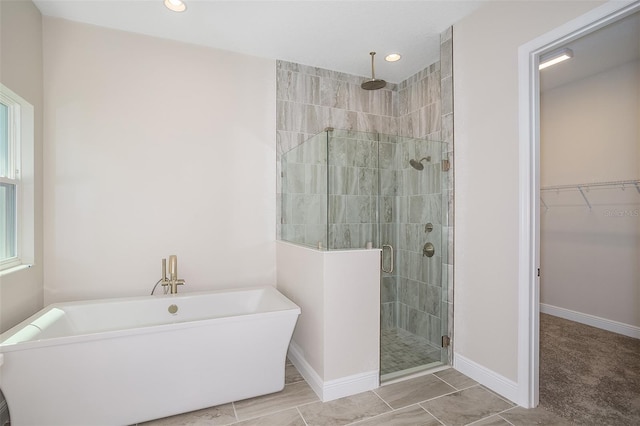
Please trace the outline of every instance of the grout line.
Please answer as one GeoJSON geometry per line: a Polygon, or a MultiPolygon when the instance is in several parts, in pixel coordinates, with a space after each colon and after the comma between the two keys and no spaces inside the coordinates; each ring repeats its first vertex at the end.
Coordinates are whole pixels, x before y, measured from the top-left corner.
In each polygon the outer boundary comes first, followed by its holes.
{"type": "Polygon", "coordinates": [[[514,406],[497,413],[496,415],[507,422],[508,423],[513,426],[514,424],[506,419],[501,414],[511,411],[517,408],[518,408],[518,406],[514,406]]]}
{"type": "MultiPolygon", "coordinates": [[[[476,420],[470,423],[465,424],[468,426],[470,426],[475,425],[488,419],[495,417],[503,419],[497,414],[492,414],[487,416],[476,420]]],[[[508,422],[506,422],[510,424],[512,423],[508,422]]]]}
{"type": "Polygon", "coordinates": [[[432,413],[430,412],[424,407],[420,404],[417,404],[420,408],[430,415],[440,423],[443,425],[444,425],[444,423],[432,413]]]}
{"type": "MultiPolygon", "coordinates": [[[[237,421],[235,423],[243,421],[260,419],[260,418],[272,415],[293,409],[296,409],[302,418],[306,425],[306,422],[299,408],[303,406],[319,402],[323,403],[319,398],[315,401],[311,401],[297,405],[289,406],[285,408],[277,408],[272,411],[263,414],[245,418],[246,419],[240,419],[235,409],[235,402],[233,403],[234,411],[236,414],[237,421]]],[[[305,381],[301,380],[301,381],[289,384],[285,384],[285,387],[305,381]]],[[[262,395],[267,396],[272,394],[262,395]]],[[[255,398],[261,398],[260,397],[255,398]]]]}
{"type": "Polygon", "coordinates": [[[234,422],[238,422],[239,420],[239,418],[236,410],[235,403],[236,402],[231,402],[234,414],[236,421],[234,422]]]}
{"type": "Polygon", "coordinates": [[[375,389],[371,390],[372,394],[373,393],[381,400],[393,411],[395,411],[395,409],[375,391],[375,389]]]}
{"type": "MultiPolygon", "coordinates": [[[[321,404],[325,404],[326,403],[318,398],[318,400],[314,401],[312,401],[295,406],[295,408],[297,408],[305,406],[312,404],[321,403],[321,404]]],[[[329,400],[328,402],[330,402],[329,400]]]]}
{"type": "MultiPolygon", "coordinates": [[[[511,405],[510,409],[518,406],[515,404],[511,401],[507,399],[501,395],[490,389],[480,384],[478,384],[478,386],[496,396],[505,402],[511,405]]],[[[505,410],[504,410],[502,411],[507,411],[505,410]]]]}
{"type": "Polygon", "coordinates": [[[449,383],[445,380],[434,373],[433,376],[434,376],[439,379],[446,384],[450,386],[458,391],[459,391],[463,389],[459,389],[455,386],[450,383],[449,383]]]}
{"type": "Polygon", "coordinates": [[[421,403],[417,405],[419,405],[419,406],[434,418],[441,424],[446,426],[444,422],[442,421],[436,416],[431,412],[425,408],[425,407],[421,405],[422,403],[421,403]]]}
{"type": "MultiPolygon", "coordinates": [[[[251,417],[248,417],[244,419],[238,419],[235,423],[253,420],[261,419],[261,418],[277,414],[293,409],[295,409],[301,414],[299,410],[298,411],[298,406],[294,406],[292,407],[285,408],[274,410],[276,411],[271,411],[263,414],[251,417]]],[[[304,416],[303,419],[304,421],[304,416]]]]}
{"type": "MultiPolygon", "coordinates": [[[[479,385],[479,383],[474,381],[474,383],[468,386],[464,387],[457,387],[438,376],[437,376],[437,372],[433,375],[437,377],[445,383],[457,390],[460,391],[466,390],[479,385]]],[[[450,368],[453,369],[453,367],[450,368]]],[[[512,403],[509,401],[508,401],[508,402],[512,403]]]]}
{"type": "Polygon", "coordinates": [[[303,413],[299,410],[299,406],[296,406],[295,408],[299,415],[302,419],[304,424],[306,425],[304,426],[308,426],[308,422],[307,424],[306,420],[302,414],[303,413]]]}
{"type": "Polygon", "coordinates": [[[504,411],[496,416],[499,417],[499,418],[504,420],[505,421],[510,425],[515,426],[514,423],[511,422],[502,416],[500,414],[504,413],[504,411]]]}
{"type": "MultiPolygon", "coordinates": [[[[432,401],[439,398],[452,395],[453,394],[461,392],[460,390],[454,390],[454,391],[444,394],[419,402],[422,403],[432,401]]],[[[468,387],[467,389],[469,389],[468,387]]]]}
{"type": "MultiPolygon", "coordinates": [[[[390,414],[394,413],[400,410],[415,406],[419,406],[419,404],[413,404],[408,406],[397,409],[393,409],[393,408],[389,406],[392,410],[382,413],[378,414],[374,416],[363,418],[354,422],[350,423],[346,424],[348,425],[356,425],[364,422],[367,421],[390,414]]],[[[382,398],[378,396],[381,400],[382,398]]],[[[385,402],[386,403],[387,402],[383,400],[383,402],[385,402]]],[[[420,408],[422,408],[421,405],[420,408]]]]}

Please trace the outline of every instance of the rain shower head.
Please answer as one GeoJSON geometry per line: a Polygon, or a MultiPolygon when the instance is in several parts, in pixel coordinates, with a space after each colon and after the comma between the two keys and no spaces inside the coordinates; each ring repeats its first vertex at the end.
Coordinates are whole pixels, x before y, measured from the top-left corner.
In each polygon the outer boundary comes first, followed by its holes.
{"type": "Polygon", "coordinates": [[[366,81],[361,84],[361,88],[365,90],[376,90],[384,88],[386,85],[386,81],[377,79],[371,79],[366,81]]]}
{"type": "Polygon", "coordinates": [[[372,79],[366,81],[361,84],[361,88],[365,90],[377,90],[386,87],[386,81],[379,79],[375,79],[374,62],[374,57],[377,52],[370,52],[371,58],[372,79]]]}
{"type": "Polygon", "coordinates": [[[431,161],[431,156],[426,156],[428,157],[424,157],[418,161],[419,160],[411,159],[409,162],[411,166],[412,167],[417,170],[420,171],[424,169],[424,165],[421,163],[424,161],[431,161]]]}

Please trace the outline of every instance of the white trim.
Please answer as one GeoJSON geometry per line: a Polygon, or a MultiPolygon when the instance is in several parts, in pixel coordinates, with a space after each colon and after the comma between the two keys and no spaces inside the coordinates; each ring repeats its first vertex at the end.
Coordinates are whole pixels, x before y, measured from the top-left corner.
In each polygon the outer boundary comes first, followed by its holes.
{"type": "Polygon", "coordinates": [[[620,334],[634,338],[640,339],[640,327],[600,317],[547,304],[540,304],[540,312],[573,321],[583,324],[620,334]]]}
{"type": "Polygon", "coordinates": [[[539,297],[538,280],[534,270],[539,265],[534,228],[537,224],[536,217],[537,190],[536,186],[538,177],[537,158],[537,132],[538,126],[536,113],[539,99],[536,90],[538,83],[537,65],[532,50],[525,45],[519,48],[519,128],[520,134],[519,157],[519,266],[518,311],[518,396],[515,401],[525,408],[535,407],[538,403],[538,346],[537,329],[538,303],[533,302],[539,297]]]}
{"type": "Polygon", "coordinates": [[[507,399],[514,402],[518,400],[519,393],[518,384],[515,382],[457,353],[454,353],[454,368],[463,374],[480,383],[507,399]]]}
{"type": "Polygon", "coordinates": [[[0,99],[8,104],[13,115],[12,123],[16,146],[13,146],[13,161],[12,166],[15,171],[14,181],[16,185],[17,197],[16,201],[17,229],[17,252],[15,258],[2,264],[2,270],[8,270],[20,265],[33,265],[35,258],[35,154],[34,148],[35,132],[34,128],[35,116],[34,106],[0,82],[0,99]]]}
{"type": "Polygon", "coordinates": [[[352,395],[353,395],[379,388],[379,373],[377,370],[349,376],[325,382],[324,382],[322,402],[325,402],[352,395]]]}
{"type": "Polygon", "coordinates": [[[539,344],[539,281],[536,273],[539,263],[539,105],[538,60],[540,55],[619,19],[640,9],[640,1],[616,0],[607,3],[519,47],[518,51],[519,71],[519,219],[518,304],[518,394],[517,403],[526,408],[538,406],[539,344]]]}
{"type": "Polygon", "coordinates": [[[288,356],[290,360],[305,380],[320,399],[325,402],[375,389],[379,387],[379,374],[378,370],[353,375],[325,382],[309,363],[305,359],[300,347],[291,341],[289,348],[288,356]]]}
{"type": "Polygon", "coordinates": [[[323,387],[323,381],[312,366],[307,362],[300,347],[292,341],[289,346],[288,357],[289,359],[308,384],[316,394],[322,401],[323,387]]]}
{"type": "Polygon", "coordinates": [[[10,274],[16,272],[32,267],[34,265],[28,264],[23,264],[9,268],[1,270],[0,271],[0,277],[2,277],[10,274]]]}

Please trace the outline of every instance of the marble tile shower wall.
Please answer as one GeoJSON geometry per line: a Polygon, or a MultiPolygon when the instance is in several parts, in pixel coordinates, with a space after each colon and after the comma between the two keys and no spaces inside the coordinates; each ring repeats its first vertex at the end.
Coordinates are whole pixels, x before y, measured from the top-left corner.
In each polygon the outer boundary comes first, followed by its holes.
{"type": "MultiPolygon", "coordinates": [[[[278,219],[277,234],[282,239],[284,219],[282,210],[282,181],[281,158],[283,154],[300,145],[329,126],[338,129],[387,134],[396,134],[397,96],[395,85],[391,84],[384,89],[375,91],[365,91],[360,88],[363,77],[282,61],[277,61],[277,89],[276,93],[277,111],[277,132],[276,136],[277,162],[277,215],[278,219]]],[[[349,233],[350,247],[363,243],[360,237],[349,233]]],[[[337,241],[345,238],[344,229],[335,230],[334,235],[337,241]]],[[[365,224],[359,224],[359,228],[363,228],[365,224]]]]}
{"type": "Polygon", "coordinates": [[[337,130],[329,133],[329,210],[328,217],[329,247],[338,249],[347,248],[364,248],[368,242],[378,247],[377,230],[379,179],[379,143],[375,134],[347,133],[337,130]]]}
{"type": "MultiPolygon", "coordinates": [[[[379,153],[378,135],[335,130],[318,134],[284,154],[282,160],[282,239],[313,247],[329,247],[333,249],[364,248],[369,241],[375,246],[379,244],[377,232],[379,187],[379,175],[384,173],[378,166],[390,168],[393,163],[384,153],[379,153]]],[[[386,178],[384,187],[395,185],[386,178]]]]}
{"type": "MultiPolygon", "coordinates": [[[[383,327],[401,327],[427,338],[435,344],[439,344],[441,335],[446,332],[452,337],[453,313],[453,227],[448,218],[453,218],[453,163],[449,171],[438,173],[441,159],[453,160],[453,90],[452,67],[452,28],[441,33],[441,60],[402,82],[377,91],[360,90],[361,77],[282,61],[277,62],[277,151],[279,168],[281,155],[328,127],[399,136],[398,140],[389,139],[380,143],[380,201],[381,243],[391,242],[396,248],[398,269],[405,272],[389,276],[383,273],[381,314],[383,327]],[[442,151],[432,155],[432,161],[420,173],[409,167],[408,160],[426,152],[426,148],[412,146],[408,138],[403,142],[401,137],[443,141],[442,151]],[[436,246],[436,255],[431,258],[422,257],[422,247],[427,240],[436,246]],[[440,175],[442,191],[436,193],[426,182],[436,186],[436,175],[440,175]],[[442,321],[437,317],[444,312],[448,317],[448,330],[442,330],[442,321]],[[435,229],[428,234],[423,231],[427,221],[433,223],[435,229]],[[407,186],[401,194],[398,188],[407,186]],[[443,292],[442,281],[448,289],[443,292]],[[390,167],[383,167],[386,160],[390,167]]],[[[370,212],[363,199],[352,201],[351,213],[348,213],[347,196],[361,196],[350,192],[358,191],[374,180],[372,171],[364,167],[359,170],[343,170],[335,175],[337,188],[331,189],[333,198],[329,208],[335,218],[360,221],[370,212]]],[[[331,238],[346,245],[344,229],[337,226],[331,238]]],[[[358,247],[366,244],[363,231],[355,238],[350,232],[351,244],[358,247]]],[[[282,181],[277,182],[278,209],[280,208],[282,181]]],[[[278,224],[278,237],[282,236],[282,225],[278,224]]],[[[369,224],[359,223],[361,230],[369,224]]],[[[279,210],[278,217],[284,217],[279,210]]]]}
{"type": "Polygon", "coordinates": [[[282,159],[282,171],[283,175],[282,184],[283,191],[282,200],[282,239],[313,247],[327,247],[327,155],[327,139],[325,134],[318,134],[299,146],[289,151],[282,159]]]}

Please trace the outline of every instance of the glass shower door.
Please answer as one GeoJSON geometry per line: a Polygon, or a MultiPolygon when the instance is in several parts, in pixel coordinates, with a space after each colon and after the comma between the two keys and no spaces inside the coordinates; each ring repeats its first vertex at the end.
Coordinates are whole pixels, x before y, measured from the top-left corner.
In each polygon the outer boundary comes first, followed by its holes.
{"type": "MultiPolygon", "coordinates": [[[[443,142],[388,136],[380,140],[380,222],[381,244],[391,244],[394,248],[395,260],[393,273],[382,272],[381,294],[381,381],[416,373],[448,362],[448,350],[442,347],[443,336],[447,335],[448,306],[447,299],[447,278],[443,273],[447,240],[443,238],[443,230],[446,226],[447,214],[442,210],[449,204],[443,201],[443,142]]],[[[386,258],[391,253],[383,252],[383,262],[389,262],[386,258]]]]}

